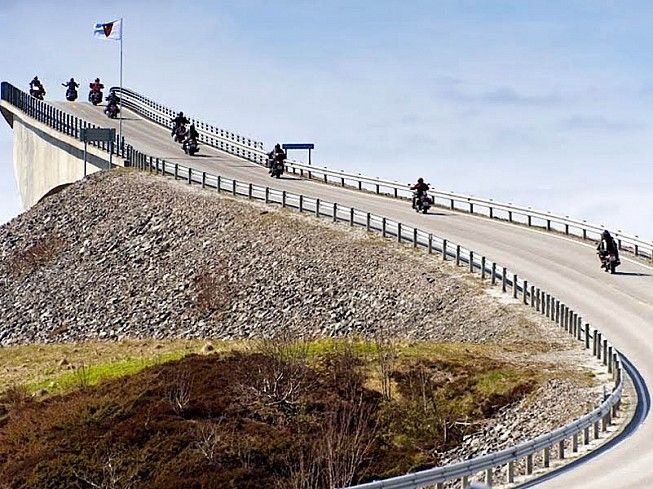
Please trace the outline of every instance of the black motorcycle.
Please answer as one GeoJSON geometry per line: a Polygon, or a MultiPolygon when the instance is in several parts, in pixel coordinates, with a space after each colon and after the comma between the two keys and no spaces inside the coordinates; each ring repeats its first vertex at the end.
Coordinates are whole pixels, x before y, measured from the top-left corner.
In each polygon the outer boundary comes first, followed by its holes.
{"type": "Polygon", "coordinates": [[[78,92],[75,87],[68,87],[66,91],[66,100],[72,102],[77,100],[78,96],[78,92]]]}
{"type": "Polygon", "coordinates": [[[109,118],[114,119],[118,116],[120,110],[116,102],[111,102],[105,107],[104,112],[109,118]]]}
{"type": "Polygon", "coordinates": [[[603,250],[599,250],[598,255],[601,262],[601,267],[607,272],[614,274],[617,268],[621,263],[616,253],[612,253],[603,250]]]}
{"type": "Polygon", "coordinates": [[[275,160],[271,162],[270,170],[270,174],[272,177],[279,178],[283,174],[285,169],[284,167],[284,163],[283,162],[278,160],[275,160]]]}
{"type": "Polygon", "coordinates": [[[188,132],[188,130],[185,125],[186,124],[180,124],[175,128],[174,133],[174,141],[177,142],[182,143],[185,139],[188,132]]]}
{"type": "Polygon", "coordinates": [[[185,153],[191,156],[194,156],[198,151],[199,153],[199,146],[198,142],[196,138],[192,138],[191,140],[190,138],[185,140],[182,146],[183,149],[185,153]]]}
{"type": "Polygon", "coordinates": [[[96,106],[100,104],[102,102],[103,98],[103,93],[102,91],[98,91],[90,90],[88,98],[91,103],[96,106]]]}
{"type": "Polygon", "coordinates": [[[31,88],[29,93],[34,97],[40,100],[44,100],[45,90],[41,85],[41,87],[35,88],[31,88]]]}
{"type": "Polygon", "coordinates": [[[414,193],[414,200],[415,204],[414,207],[417,212],[421,212],[425,215],[433,204],[433,202],[431,198],[425,190],[418,197],[418,193],[414,193]]]}

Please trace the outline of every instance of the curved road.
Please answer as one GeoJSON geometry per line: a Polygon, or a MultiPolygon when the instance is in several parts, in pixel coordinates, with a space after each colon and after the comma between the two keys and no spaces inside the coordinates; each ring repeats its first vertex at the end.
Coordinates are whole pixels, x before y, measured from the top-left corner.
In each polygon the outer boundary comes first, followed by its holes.
{"type": "MultiPolygon", "coordinates": [[[[189,158],[171,138],[168,130],[125,109],[123,123],[123,133],[127,142],[146,154],[239,180],[316,197],[389,217],[461,244],[509,267],[520,276],[545,289],[583,315],[583,320],[588,321],[607,335],[609,339],[637,368],[648,385],[653,385],[653,344],[648,340],[653,333],[653,267],[622,257],[621,274],[610,275],[600,270],[593,245],[549,233],[462,213],[435,208],[435,212],[425,215],[415,213],[407,202],[291,177],[278,180],[270,178],[266,169],[207,146],[201,146],[200,156],[189,158]]],[[[624,442],[574,469],[538,486],[549,488],[653,488],[653,428],[648,418],[637,431],[624,442]]],[[[54,104],[68,112],[103,127],[117,127],[117,123],[103,115],[102,108],[85,103],[62,103],[54,104]]]]}

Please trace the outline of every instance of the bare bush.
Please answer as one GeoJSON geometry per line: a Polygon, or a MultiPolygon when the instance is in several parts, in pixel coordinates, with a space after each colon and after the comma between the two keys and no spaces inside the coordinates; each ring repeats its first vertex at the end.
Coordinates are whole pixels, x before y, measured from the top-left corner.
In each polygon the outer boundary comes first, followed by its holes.
{"type": "Polygon", "coordinates": [[[315,446],[300,446],[285,457],[283,461],[287,474],[283,479],[277,481],[275,485],[275,489],[314,489],[323,486],[323,460],[315,446]]]}
{"type": "Polygon", "coordinates": [[[360,467],[365,460],[378,434],[378,426],[372,418],[373,407],[363,402],[361,395],[347,402],[343,402],[333,411],[326,416],[322,435],[319,440],[321,456],[324,464],[324,481],[327,487],[334,489],[351,485],[360,467]]]}
{"type": "Polygon", "coordinates": [[[166,391],[166,398],[170,404],[174,412],[178,415],[182,415],[190,403],[193,380],[190,374],[184,372],[175,374],[171,381],[168,385],[166,391]]]}
{"type": "Polygon", "coordinates": [[[264,359],[257,368],[252,383],[248,388],[260,402],[268,406],[277,407],[287,412],[291,412],[295,410],[302,395],[311,386],[308,363],[308,343],[301,341],[289,341],[282,339],[268,339],[257,342],[257,350],[264,355],[264,359]]]}
{"type": "Polygon", "coordinates": [[[138,473],[134,463],[132,463],[128,455],[120,452],[110,452],[104,459],[99,470],[91,471],[87,470],[83,474],[74,469],[73,472],[79,481],[94,489],[133,489],[137,487],[139,482],[138,473]]]}
{"type": "Polygon", "coordinates": [[[377,368],[381,382],[381,388],[383,397],[388,401],[392,399],[392,390],[391,375],[395,365],[398,355],[396,344],[391,340],[380,338],[375,339],[376,355],[376,360],[377,368]]]}
{"type": "Polygon", "coordinates": [[[225,444],[226,436],[223,426],[223,417],[216,421],[207,421],[199,423],[195,429],[195,439],[194,446],[212,466],[219,466],[219,449],[225,444]]]}

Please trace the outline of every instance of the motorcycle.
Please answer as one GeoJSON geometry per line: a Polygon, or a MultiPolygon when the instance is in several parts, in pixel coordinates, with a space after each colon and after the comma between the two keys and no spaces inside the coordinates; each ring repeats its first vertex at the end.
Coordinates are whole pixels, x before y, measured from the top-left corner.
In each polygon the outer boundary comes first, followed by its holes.
{"type": "Polygon", "coordinates": [[[194,139],[189,139],[185,140],[182,146],[182,149],[183,147],[185,153],[191,156],[194,156],[198,151],[199,153],[199,145],[197,141],[197,139],[193,138],[194,139]]]}
{"type": "Polygon", "coordinates": [[[104,112],[109,118],[115,119],[118,115],[120,111],[119,107],[118,106],[115,102],[111,102],[105,107],[104,112]]]}
{"type": "Polygon", "coordinates": [[[417,212],[421,212],[425,215],[433,204],[433,202],[431,198],[425,190],[419,197],[416,191],[414,194],[414,208],[417,212]]]}
{"type": "Polygon", "coordinates": [[[272,162],[271,161],[270,171],[270,175],[273,177],[280,178],[280,176],[284,173],[285,167],[284,169],[284,164],[282,161],[276,160],[272,162]]]}
{"type": "Polygon", "coordinates": [[[181,125],[177,126],[174,132],[174,141],[176,142],[183,143],[186,137],[188,130],[185,125],[186,124],[179,124],[181,125]]]}
{"type": "Polygon", "coordinates": [[[66,92],[65,96],[67,101],[73,102],[74,101],[78,98],[78,94],[77,90],[73,87],[69,87],[66,92]]]}
{"type": "Polygon", "coordinates": [[[598,255],[601,262],[601,267],[607,272],[614,274],[617,266],[619,266],[621,263],[618,257],[615,253],[611,253],[607,251],[598,251],[598,255]]]}
{"type": "Polygon", "coordinates": [[[103,93],[102,91],[98,91],[90,90],[88,98],[91,103],[96,106],[100,104],[102,102],[103,98],[103,93]]]}
{"type": "Polygon", "coordinates": [[[45,92],[46,94],[44,87],[39,87],[41,88],[31,88],[29,94],[30,92],[30,95],[40,100],[44,99],[45,92]]]}

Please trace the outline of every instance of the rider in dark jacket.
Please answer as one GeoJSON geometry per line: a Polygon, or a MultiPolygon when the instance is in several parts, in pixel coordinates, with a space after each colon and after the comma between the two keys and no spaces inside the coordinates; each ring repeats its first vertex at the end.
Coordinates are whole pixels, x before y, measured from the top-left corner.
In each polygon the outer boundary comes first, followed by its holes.
{"type": "Polygon", "coordinates": [[[281,147],[281,146],[278,142],[272,151],[268,153],[268,156],[271,161],[270,166],[270,174],[272,171],[272,169],[277,162],[283,164],[287,156],[285,152],[281,147]]]}
{"type": "Polygon", "coordinates": [[[415,194],[413,195],[412,206],[415,209],[417,204],[418,199],[420,199],[424,193],[430,189],[429,185],[424,182],[423,178],[419,178],[416,184],[410,187],[410,189],[415,191],[415,194]]]}
{"type": "Polygon", "coordinates": [[[115,105],[119,104],[120,100],[115,93],[116,92],[111,91],[107,97],[104,99],[107,101],[107,105],[115,105]]]}
{"type": "Polygon", "coordinates": [[[199,133],[198,133],[194,124],[191,124],[189,128],[188,134],[186,138],[183,143],[182,147],[185,149],[188,145],[189,144],[194,141],[196,143],[199,136],[199,133]]]}
{"type": "Polygon", "coordinates": [[[29,84],[30,88],[30,92],[35,91],[33,92],[38,92],[42,94],[46,94],[43,86],[41,82],[36,75],[29,84]]]}
{"type": "Polygon", "coordinates": [[[601,236],[601,239],[597,245],[597,249],[600,254],[614,254],[619,262],[619,251],[617,243],[614,239],[610,234],[608,230],[604,230],[601,236]]]}
{"type": "Polygon", "coordinates": [[[66,87],[72,90],[76,90],[80,85],[75,81],[73,77],[71,77],[71,79],[66,83],[62,83],[62,86],[66,87]]]}
{"type": "Polygon", "coordinates": [[[99,78],[96,78],[95,81],[90,83],[89,86],[91,92],[98,92],[104,89],[104,85],[101,82],[99,78]]]}
{"type": "Polygon", "coordinates": [[[182,125],[188,124],[190,121],[184,116],[183,112],[179,112],[177,116],[175,118],[171,119],[171,122],[173,122],[173,126],[171,134],[171,136],[174,136],[179,126],[182,125]]]}

